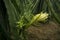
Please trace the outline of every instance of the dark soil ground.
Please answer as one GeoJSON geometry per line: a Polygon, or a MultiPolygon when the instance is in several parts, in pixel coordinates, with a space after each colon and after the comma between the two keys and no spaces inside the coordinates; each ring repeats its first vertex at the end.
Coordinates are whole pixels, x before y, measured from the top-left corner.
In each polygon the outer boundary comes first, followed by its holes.
{"type": "Polygon", "coordinates": [[[40,24],[40,26],[39,27],[35,26],[32,26],[27,29],[27,33],[28,31],[27,36],[27,40],[60,40],[60,27],[57,23],[53,22],[51,22],[44,24],[40,24]]]}

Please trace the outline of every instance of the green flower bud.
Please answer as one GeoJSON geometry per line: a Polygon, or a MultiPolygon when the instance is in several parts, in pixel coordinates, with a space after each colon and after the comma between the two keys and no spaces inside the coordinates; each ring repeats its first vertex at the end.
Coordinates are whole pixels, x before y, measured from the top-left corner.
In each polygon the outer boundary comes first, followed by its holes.
{"type": "Polygon", "coordinates": [[[38,19],[36,20],[39,21],[45,21],[48,17],[49,16],[48,13],[45,12],[44,14],[42,11],[38,19]]]}

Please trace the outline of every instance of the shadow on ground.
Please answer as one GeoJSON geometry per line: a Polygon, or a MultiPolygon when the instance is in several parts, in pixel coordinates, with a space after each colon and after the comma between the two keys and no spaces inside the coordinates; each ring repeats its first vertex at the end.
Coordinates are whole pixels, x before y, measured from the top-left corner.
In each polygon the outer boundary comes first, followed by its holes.
{"type": "Polygon", "coordinates": [[[60,40],[60,28],[57,23],[53,22],[49,22],[48,24],[41,24],[40,27],[35,26],[37,27],[33,26],[29,27],[27,30],[28,34],[27,32],[27,40],[60,40]]]}

